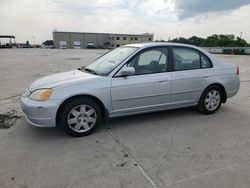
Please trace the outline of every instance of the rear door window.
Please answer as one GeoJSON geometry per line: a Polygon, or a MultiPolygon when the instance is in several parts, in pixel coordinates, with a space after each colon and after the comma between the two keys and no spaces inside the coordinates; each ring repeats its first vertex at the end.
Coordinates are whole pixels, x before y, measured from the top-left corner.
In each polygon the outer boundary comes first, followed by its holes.
{"type": "Polygon", "coordinates": [[[179,47],[174,47],[173,50],[173,57],[174,69],[175,71],[190,70],[204,68],[208,68],[212,67],[210,59],[204,55],[200,52],[196,50],[191,48],[179,47]]]}

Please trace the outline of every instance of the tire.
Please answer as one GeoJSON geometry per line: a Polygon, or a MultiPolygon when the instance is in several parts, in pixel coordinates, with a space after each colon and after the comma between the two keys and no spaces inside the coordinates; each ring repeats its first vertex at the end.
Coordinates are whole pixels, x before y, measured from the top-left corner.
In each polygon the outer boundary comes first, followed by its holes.
{"type": "Polygon", "coordinates": [[[90,99],[86,98],[78,98],[68,102],[63,108],[60,115],[59,119],[61,127],[66,133],[72,136],[79,137],[86,136],[92,133],[101,123],[101,110],[97,103],[94,101],[90,99]]]}
{"type": "Polygon", "coordinates": [[[206,114],[211,114],[215,113],[220,107],[222,102],[223,95],[222,97],[222,91],[218,86],[212,85],[205,89],[200,98],[199,102],[197,106],[197,110],[201,113],[206,114]]]}

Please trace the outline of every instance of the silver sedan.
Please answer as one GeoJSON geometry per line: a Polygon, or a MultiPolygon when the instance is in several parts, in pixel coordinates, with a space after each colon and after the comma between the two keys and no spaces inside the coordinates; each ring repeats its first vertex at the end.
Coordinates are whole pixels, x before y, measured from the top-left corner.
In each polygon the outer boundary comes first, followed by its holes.
{"type": "Polygon", "coordinates": [[[77,70],[51,75],[40,79],[31,84],[26,90],[21,99],[21,106],[29,123],[35,126],[44,127],[49,127],[60,126],[67,133],[73,136],[84,136],[89,134],[95,130],[97,126],[111,118],[135,114],[179,108],[191,106],[196,106],[198,111],[205,114],[211,114],[215,112],[220,108],[221,104],[226,102],[228,98],[232,97],[237,94],[240,86],[238,66],[231,64],[222,62],[206,51],[197,47],[183,44],[167,43],[151,43],[147,44],[136,44],[126,45],[115,49],[100,57],[86,67],[82,67],[77,70]]]}

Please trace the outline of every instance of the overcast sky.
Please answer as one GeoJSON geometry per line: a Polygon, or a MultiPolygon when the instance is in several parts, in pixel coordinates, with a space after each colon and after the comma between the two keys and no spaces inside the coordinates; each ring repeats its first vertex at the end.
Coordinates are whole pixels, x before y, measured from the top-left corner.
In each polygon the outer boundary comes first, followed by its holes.
{"type": "Polygon", "coordinates": [[[143,0],[49,0],[0,0],[0,35],[15,35],[17,42],[24,42],[28,39],[32,44],[35,37],[36,43],[40,43],[48,39],[52,39],[52,32],[55,28],[59,31],[94,32],[129,33],[154,33],[154,40],[161,39],[167,40],[177,37],[190,37],[194,35],[204,37],[213,34],[232,34],[239,36],[243,31],[243,38],[250,42],[250,0],[143,0]]]}

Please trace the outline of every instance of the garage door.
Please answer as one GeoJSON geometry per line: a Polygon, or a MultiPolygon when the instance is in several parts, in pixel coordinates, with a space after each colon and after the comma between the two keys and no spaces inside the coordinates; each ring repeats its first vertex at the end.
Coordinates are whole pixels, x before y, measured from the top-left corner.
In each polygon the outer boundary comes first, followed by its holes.
{"type": "Polygon", "coordinates": [[[66,49],[67,47],[67,41],[59,41],[59,48],[62,49],[66,49]]]}
{"type": "Polygon", "coordinates": [[[75,41],[74,40],[73,45],[75,49],[80,49],[81,47],[81,42],[79,41],[75,41]]]}

